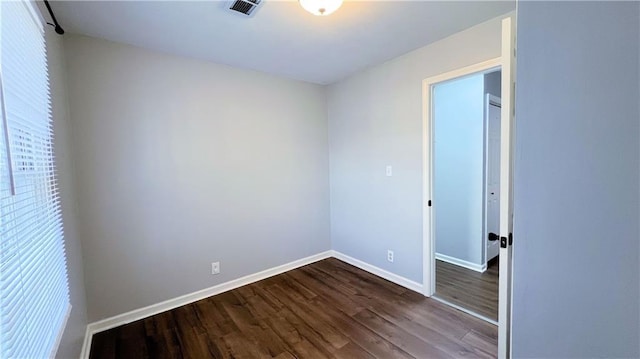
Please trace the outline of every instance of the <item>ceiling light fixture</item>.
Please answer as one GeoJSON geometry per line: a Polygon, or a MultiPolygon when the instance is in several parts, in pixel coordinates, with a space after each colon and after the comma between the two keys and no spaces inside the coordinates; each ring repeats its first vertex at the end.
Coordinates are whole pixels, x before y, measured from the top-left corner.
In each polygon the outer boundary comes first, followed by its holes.
{"type": "Polygon", "coordinates": [[[343,0],[299,0],[301,6],[307,11],[317,16],[326,16],[334,12],[342,6],[343,0]]]}

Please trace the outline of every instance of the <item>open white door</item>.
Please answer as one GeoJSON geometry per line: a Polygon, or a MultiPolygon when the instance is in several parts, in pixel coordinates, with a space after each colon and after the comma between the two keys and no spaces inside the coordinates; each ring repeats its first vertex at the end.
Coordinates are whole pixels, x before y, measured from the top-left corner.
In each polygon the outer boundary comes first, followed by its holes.
{"type": "Polygon", "coordinates": [[[513,18],[507,18],[502,21],[502,75],[501,98],[502,102],[501,113],[500,180],[500,239],[499,272],[498,349],[498,358],[509,358],[511,353],[511,294],[512,272],[512,248],[513,212],[513,150],[515,83],[515,26],[513,18]]]}

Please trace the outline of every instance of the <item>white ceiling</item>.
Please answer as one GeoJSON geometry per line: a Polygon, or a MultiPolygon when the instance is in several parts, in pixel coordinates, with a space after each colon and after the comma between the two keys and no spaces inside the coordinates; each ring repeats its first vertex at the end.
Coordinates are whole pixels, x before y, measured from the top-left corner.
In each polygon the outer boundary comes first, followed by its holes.
{"type": "Polygon", "coordinates": [[[316,17],[303,10],[296,1],[274,1],[267,0],[252,19],[225,11],[225,1],[52,1],[52,7],[59,22],[67,32],[87,35],[161,51],[264,72],[319,84],[329,84],[365,68],[388,60],[515,9],[515,1],[471,2],[451,1],[447,2],[425,1],[348,1],[335,13],[326,17],[316,17]]]}

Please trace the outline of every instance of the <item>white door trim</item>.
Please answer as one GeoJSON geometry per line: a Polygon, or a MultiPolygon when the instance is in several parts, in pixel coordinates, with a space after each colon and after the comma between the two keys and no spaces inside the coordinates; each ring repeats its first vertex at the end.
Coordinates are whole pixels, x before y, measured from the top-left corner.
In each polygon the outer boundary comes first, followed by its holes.
{"type": "Polygon", "coordinates": [[[423,81],[423,209],[423,294],[430,298],[435,292],[435,235],[433,232],[434,206],[427,205],[432,198],[433,190],[433,182],[432,178],[433,172],[433,160],[432,156],[433,152],[432,109],[432,91],[435,84],[462,77],[478,73],[486,73],[500,68],[503,62],[501,57],[499,57],[479,63],[428,78],[423,81]]]}
{"type": "Polygon", "coordinates": [[[499,301],[498,324],[498,358],[511,358],[511,318],[512,310],[511,306],[512,296],[512,255],[511,234],[513,230],[513,179],[515,110],[514,112],[515,94],[515,20],[509,17],[502,20],[502,51],[501,58],[503,71],[501,81],[501,96],[502,100],[501,117],[500,204],[500,238],[508,239],[506,247],[500,246],[499,263],[499,291],[498,295],[499,301]]]}

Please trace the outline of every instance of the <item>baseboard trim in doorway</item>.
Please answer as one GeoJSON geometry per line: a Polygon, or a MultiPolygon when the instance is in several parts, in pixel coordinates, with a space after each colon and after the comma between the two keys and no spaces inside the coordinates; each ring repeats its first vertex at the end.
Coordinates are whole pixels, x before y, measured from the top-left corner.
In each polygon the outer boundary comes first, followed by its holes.
{"type": "Polygon", "coordinates": [[[423,285],[406,278],[359,260],[342,253],[334,250],[332,256],[338,259],[361,269],[377,276],[383,278],[408,289],[423,294],[423,285]]]}
{"type": "Polygon", "coordinates": [[[333,251],[329,250],[304,258],[239,278],[191,293],[121,314],[92,323],[88,324],[86,331],[80,358],[84,359],[89,357],[92,338],[94,334],[139,320],[188,304],[246,285],[310,264],[333,256],[333,251]]]}
{"type": "Polygon", "coordinates": [[[486,271],[487,267],[486,263],[482,265],[477,264],[457,258],[450,256],[438,253],[435,254],[435,260],[439,260],[455,265],[469,269],[478,272],[483,273],[486,271]]]}
{"type": "Polygon", "coordinates": [[[434,295],[430,297],[430,298],[449,306],[482,320],[494,325],[498,326],[498,322],[489,318],[474,312],[470,310],[453,303],[446,300],[438,297],[434,295]]]}

